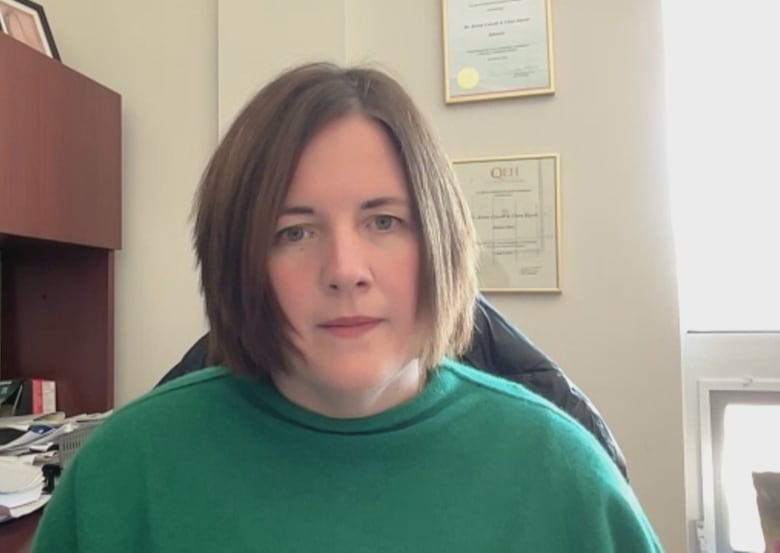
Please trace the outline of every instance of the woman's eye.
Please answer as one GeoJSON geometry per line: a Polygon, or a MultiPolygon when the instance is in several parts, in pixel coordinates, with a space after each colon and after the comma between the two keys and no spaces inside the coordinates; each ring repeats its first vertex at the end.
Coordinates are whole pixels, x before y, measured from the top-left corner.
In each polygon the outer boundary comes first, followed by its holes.
{"type": "Polygon", "coordinates": [[[292,226],[284,229],[278,232],[277,237],[279,241],[291,243],[298,242],[305,238],[306,234],[305,230],[299,226],[292,226]]]}
{"type": "Polygon", "coordinates": [[[374,217],[374,225],[377,230],[383,231],[390,230],[398,222],[398,218],[388,215],[379,215],[374,217]]]}

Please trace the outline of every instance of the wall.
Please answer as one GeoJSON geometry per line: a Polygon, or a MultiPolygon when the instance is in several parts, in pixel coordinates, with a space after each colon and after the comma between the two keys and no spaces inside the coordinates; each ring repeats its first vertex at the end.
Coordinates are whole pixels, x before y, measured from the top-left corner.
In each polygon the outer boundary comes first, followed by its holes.
{"type": "Polygon", "coordinates": [[[492,296],[493,302],[559,362],[596,403],[620,441],[628,459],[632,483],[669,553],[685,551],[681,374],[671,230],[664,156],[660,0],[618,3],[602,0],[585,3],[553,0],[557,93],[554,97],[517,99],[446,107],[442,100],[440,1],[316,0],[217,0],[118,3],[44,0],[65,63],[118,90],[124,97],[124,249],[117,257],[117,398],[120,404],[149,388],[204,328],[189,239],[188,212],[194,187],[218,132],[253,91],[286,65],[314,57],[349,62],[377,61],[401,80],[432,119],[452,157],[557,152],[561,153],[563,233],[562,296],[492,296]]]}
{"type": "Polygon", "coordinates": [[[216,143],[216,0],[177,1],[96,2],[92,0],[42,1],[64,63],[122,94],[123,107],[123,247],[116,257],[116,402],[120,405],[148,390],[206,328],[190,244],[189,214],[192,196],[203,168],[216,143]]]}

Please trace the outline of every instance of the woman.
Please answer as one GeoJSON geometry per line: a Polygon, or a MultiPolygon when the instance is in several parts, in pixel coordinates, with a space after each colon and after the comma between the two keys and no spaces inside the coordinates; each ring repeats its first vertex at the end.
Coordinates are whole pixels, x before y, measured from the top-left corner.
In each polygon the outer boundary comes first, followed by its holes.
{"type": "Polygon", "coordinates": [[[313,64],[288,71],[261,90],[236,119],[211,160],[197,197],[195,241],[210,328],[210,350],[220,366],[190,374],[159,388],[115,413],[86,445],[65,474],[44,515],[34,550],[76,552],[153,551],[435,551],[462,552],[557,551],[631,552],[660,551],[659,544],[634,495],[601,447],[580,425],[524,388],[447,360],[468,346],[476,293],[474,229],[445,157],[410,98],[396,82],[378,71],[313,64]]]}

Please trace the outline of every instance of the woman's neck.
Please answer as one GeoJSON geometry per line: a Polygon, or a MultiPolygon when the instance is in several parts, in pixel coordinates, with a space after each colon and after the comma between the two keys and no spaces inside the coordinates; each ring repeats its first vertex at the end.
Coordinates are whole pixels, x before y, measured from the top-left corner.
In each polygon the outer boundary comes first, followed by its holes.
{"type": "Polygon", "coordinates": [[[420,366],[418,359],[414,359],[397,371],[388,379],[369,389],[345,390],[332,387],[312,377],[307,377],[307,372],[299,367],[294,368],[289,372],[272,374],[271,378],[279,392],[296,405],[325,416],[333,418],[362,418],[386,411],[411,399],[421,392],[425,384],[425,373],[420,366]]]}

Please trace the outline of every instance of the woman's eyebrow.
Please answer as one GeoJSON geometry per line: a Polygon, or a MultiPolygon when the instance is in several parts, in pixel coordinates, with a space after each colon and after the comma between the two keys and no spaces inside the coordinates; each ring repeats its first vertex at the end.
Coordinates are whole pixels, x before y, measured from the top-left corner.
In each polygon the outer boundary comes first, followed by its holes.
{"type": "Polygon", "coordinates": [[[396,205],[404,207],[408,207],[409,202],[401,198],[395,197],[378,197],[366,201],[361,204],[361,209],[365,210],[370,209],[374,209],[379,207],[383,207],[389,205],[396,205]]]}
{"type": "MultiPolygon", "coordinates": [[[[409,202],[401,198],[389,196],[390,197],[379,197],[370,199],[363,202],[359,205],[361,210],[368,210],[393,205],[404,207],[409,207],[409,202]]],[[[312,207],[303,205],[292,205],[283,207],[279,216],[294,215],[314,215],[316,210],[312,207]]]]}
{"type": "Polygon", "coordinates": [[[304,206],[285,206],[281,211],[278,216],[293,215],[314,215],[315,211],[312,207],[304,206]]]}

